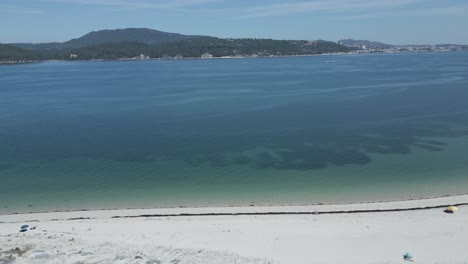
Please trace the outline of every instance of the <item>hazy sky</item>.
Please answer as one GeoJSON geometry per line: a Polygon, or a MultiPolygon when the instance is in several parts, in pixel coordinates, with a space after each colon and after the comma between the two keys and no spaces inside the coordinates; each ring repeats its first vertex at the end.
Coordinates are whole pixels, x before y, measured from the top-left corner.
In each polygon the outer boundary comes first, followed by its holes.
{"type": "Polygon", "coordinates": [[[468,0],[288,0],[117,0],[0,0],[0,43],[21,42],[40,42],[63,41],[80,36],[94,30],[134,27],[144,27],[178,33],[208,35],[223,37],[246,37],[288,39],[322,39],[335,41],[342,38],[368,39],[381,41],[393,44],[451,43],[468,44],[468,0]]]}

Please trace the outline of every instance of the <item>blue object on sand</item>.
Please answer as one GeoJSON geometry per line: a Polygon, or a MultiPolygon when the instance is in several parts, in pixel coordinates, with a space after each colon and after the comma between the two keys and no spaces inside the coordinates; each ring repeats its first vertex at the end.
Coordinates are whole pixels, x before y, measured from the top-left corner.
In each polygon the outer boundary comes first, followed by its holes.
{"type": "Polygon", "coordinates": [[[20,232],[26,232],[28,230],[26,229],[21,229],[20,232]]]}
{"type": "Polygon", "coordinates": [[[415,256],[411,253],[408,252],[404,254],[403,257],[405,260],[410,260],[415,256]]]}
{"type": "Polygon", "coordinates": [[[29,225],[23,225],[23,227],[22,225],[20,229],[25,229],[29,228],[29,225]]]}

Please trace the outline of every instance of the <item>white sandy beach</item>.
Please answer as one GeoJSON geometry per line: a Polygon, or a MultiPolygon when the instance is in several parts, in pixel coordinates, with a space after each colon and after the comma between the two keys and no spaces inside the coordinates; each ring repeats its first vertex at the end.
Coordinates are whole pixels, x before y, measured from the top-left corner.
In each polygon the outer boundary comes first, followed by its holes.
{"type": "Polygon", "coordinates": [[[336,205],[266,207],[183,208],[165,209],[112,210],[0,215],[0,263],[181,263],[365,263],[405,263],[401,256],[406,252],[413,252],[416,263],[468,263],[468,206],[462,205],[455,214],[445,214],[442,208],[422,209],[428,207],[468,203],[468,195],[398,202],[336,205]],[[317,214],[248,215],[136,217],[126,218],[122,216],[229,213],[265,213],[269,212],[312,213],[317,214]],[[420,208],[416,210],[389,212],[332,213],[340,211],[405,209],[420,208]],[[25,223],[36,228],[20,234],[19,227],[25,223]]]}

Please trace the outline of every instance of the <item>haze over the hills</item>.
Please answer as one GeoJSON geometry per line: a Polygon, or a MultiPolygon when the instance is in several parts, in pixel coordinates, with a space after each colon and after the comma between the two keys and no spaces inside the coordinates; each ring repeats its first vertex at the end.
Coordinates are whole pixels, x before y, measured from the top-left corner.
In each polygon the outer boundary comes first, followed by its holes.
{"type": "Polygon", "coordinates": [[[344,45],[349,47],[358,46],[365,46],[377,48],[389,48],[393,46],[393,45],[388,44],[376,41],[364,40],[347,39],[343,39],[338,41],[339,44],[344,45]]]}
{"type": "Polygon", "coordinates": [[[411,44],[428,44],[445,43],[468,44],[468,35],[463,33],[468,22],[468,2],[455,0],[440,1],[416,0],[381,1],[353,0],[316,0],[312,1],[296,0],[288,0],[284,1],[272,0],[257,1],[237,0],[105,0],[98,1],[80,0],[3,0],[0,7],[0,22],[3,26],[0,37],[0,43],[22,43],[62,42],[98,29],[131,27],[136,28],[148,27],[166,30],[170,32],[182,32],[189,35],[208,35],[223,38],[245,38],[250,37],[280,39],[324,39],[337,41],[346,38],[375,40],[394,45],[411,44]]]}

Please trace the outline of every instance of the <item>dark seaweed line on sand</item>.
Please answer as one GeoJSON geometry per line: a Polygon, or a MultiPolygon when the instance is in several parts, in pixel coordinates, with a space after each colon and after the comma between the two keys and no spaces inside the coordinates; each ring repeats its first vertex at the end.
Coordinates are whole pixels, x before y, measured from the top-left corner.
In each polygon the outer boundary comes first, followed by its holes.
{"type": "Polygon", "coordinates": [[[176,217],[199,216],[237,216],[260,215],[314,215],[337,214],[345,214],[368,213],[396,212],[411,211],[415,211],[424,210],[445,208],[449,206],[461,206],[468,205],[468,203],[461,203],[457,204],[453,204],[432,206],[422,207],[404,208],[398,209],[384,209],[362,210],[337,211],[333,211],[293,212],[256,212],[234,213],[192,213],[170,214],[148,214],[132,216],[114,216],[111,218],[130,218],[153,217],[176,217]]]}

